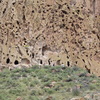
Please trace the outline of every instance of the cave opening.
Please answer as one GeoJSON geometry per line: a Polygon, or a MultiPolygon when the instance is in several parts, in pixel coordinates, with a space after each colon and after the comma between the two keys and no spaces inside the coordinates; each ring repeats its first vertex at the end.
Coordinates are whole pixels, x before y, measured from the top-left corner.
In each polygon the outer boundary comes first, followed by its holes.
{"type": "Polygon", "coordinates": [[[32,53],[32,58],[34,58],[34,53],[32,53]]]}
{"type": "Polygon", "coordinates": [[[67,65],[69,68],[70,64],[70,63],[71,62],[67,61],[67,65]]]}
{"type": "Polygon", "coordinates": [[[57,65],[60,65],[60,60],[58,60],[57,63],[57,65]]]}
{"type": "Polygon", "coordinates": [[[48,63],[50,66],[51,64],[50,59],[49,58],[48,63]]]}
{"type": "Polygon", "coordinates": [[[40,64],[43,64],[43,62],[44,61],[40,60],[40,64]]]}
{"type": "Polygon", "coordinates": [[[8,58],[7,57],[6,63],[9,64],[10,63],[10,59],[8,58]]]}
{"type": "Polygon", "coordinates": [[[17,65],[19,64],[18,60],[15,60],[14,64],[17,65]]]}

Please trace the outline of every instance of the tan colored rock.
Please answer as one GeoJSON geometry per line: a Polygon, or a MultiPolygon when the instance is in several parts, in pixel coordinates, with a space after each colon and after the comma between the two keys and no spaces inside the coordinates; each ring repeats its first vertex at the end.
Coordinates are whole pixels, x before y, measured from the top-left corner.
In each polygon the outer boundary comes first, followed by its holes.
{"type": "Polygon", "coordinates": [[[56,0],[46,0],[46,3],[49,5],[53,5],[55,1],[56,0]]]}
{"type": "Polygon", "coordinates": [[[93,94],[93,98],[92,96],[93,100],[100,100],[100,93],[93,94]]]}
{"type": "Polygon", "coordinates": [[[92,73],[98,75],[96,76],[100,76],[100,43],[100,18],[99,14],[100,6],[99,0],[62,0],[64,1],[58,0],[6,0],[2,0],[0,4],[0,63],[5,66],[9,67],[10,66],[11,68],[15,66],[23,64],[28,66],[37,64],[40,65],[52,65],[50,66],[61,65],[67,66],[69,67],[74,65],[77,66],[87,69],[89,73],[92,73]]]}
{"type": "Polygon", "coordinates": [[[85,96],[83,97],[87,100],[100,100],[100,93],[99,92],[97,93],[93,93],[92,95],[88,94],[85,96]]]}
{"type": "Polygon", "coordinates": [[[82,97],[75,97],[77,98],[73,98],[70,100],[86,100],[82,97]]]}
{"type": "Polygon", "coordinates": [[[88,94],[87,95],[83,97],[87,100],[91,100],[91,96],[92,95],[88,94]]]}

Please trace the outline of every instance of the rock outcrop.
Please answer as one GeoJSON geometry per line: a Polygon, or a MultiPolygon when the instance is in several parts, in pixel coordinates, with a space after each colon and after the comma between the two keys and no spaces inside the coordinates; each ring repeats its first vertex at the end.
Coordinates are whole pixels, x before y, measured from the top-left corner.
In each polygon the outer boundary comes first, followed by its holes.
{"type": "Polygon", "coordinates": [[[100,76],[100,11],[100,0],[0,0],[0,62],[3,66],[10,67],[10,68],[16,66],[23,65],[34,65],[38,64],[43,65],[62,65],[71,66],[73,65],[81,67],[87,69],[89,73],[93,73],[97,75],[98,76],[100,76]]]}

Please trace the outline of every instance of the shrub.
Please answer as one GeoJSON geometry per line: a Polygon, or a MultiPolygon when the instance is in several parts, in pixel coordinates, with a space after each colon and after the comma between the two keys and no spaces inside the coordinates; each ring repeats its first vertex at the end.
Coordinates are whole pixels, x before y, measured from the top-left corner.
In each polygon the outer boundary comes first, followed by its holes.
{"type": "Polygon", "coordinates": [[[39,66],[37,65],[35,65],[30,68],[33,69],[36,70],[34,69],[39,69],[39,66]]]}
{"type": "Polygon", "coordinates": [[[39,84],[39,81],[37,80],[32,80],[30,83],[30,87],[36,87],[34,86],[39,84]]]}
{"type": "MultiPolygon", "coordinates": [[[[40,100],[38,97],[33,95],[34,96],[29,96],[27,100],[40,100]]],[[[25,98],[24,100],[26,100],[25,98]]]]}
{"type": "Polygon", "coordinates": [[[45,92],[49,94],[53,94],[54,92],[54,90],[50,88],[44,88],[45,92]]]}
{"type": "Polygon", "coordinates": [[[47,82],[51,79],[49,77],[43,77],[42,82],[47,82]]]}
{"type": "Polygon", "coordinates": [[[79,89],[75,88],[71,90],[73,91],[72,92],[73,96],[79,96],[80,94],[80,93],[79,89]]]}
{"type": "Polygon", "coordinates": [[[75,66],[71,68],[75,71],[79,71],[80,68],[79,68],[75,66]]]}
{"type": "Polygon", "coordinates": [[[85,76],[86,71],[83,70],[83,69],[75,67],[65,67],[64,70],[61,66],[49,67],[51,66],[46,66],[39,68],[38,66],[34,66],[34,67],[22,69],[16,69],[9,71],[10,70],[5,70],[2,72],[0,72],[0,100],[16,100],[17,97],[20,96],[25,100],[44,100],[49,96],[51,95],[52,96],[52,100],[56,100],[56,98],[60,100],[65,99],[63,98],[68,98],[68,99],[73,96],[79,96],[81,92],[85,93],[81,95],[83,95],[86,94],[85,90],[86,92],[88,89],[90,94],[91,92],[90,90],[95,91],[100,90],[100,80],[96,77],[93,75],[89,76],[85,76]],[[53,98],[54,96],[55,98],[55,99],[53,98]],[[71,88],[74,87],[76,88],[71,88]],[[80,78],[79,76],[80,74],[80,78]]]}
{"type": "Polygon", "coordinates": [[[7,100],[7,95],[4,94],[7,94],[3,91],[2,90],[3,93],[0,92],[0,100],[7,100]]]}
{"type": "Polygon", "coordinates": [[[18,73],[12,73],[10,77],[14,80],[17,80],[22,76],[18,73]]]}
{"type": "Polygon", "coordinates": [[[79,74],[79,77],[87,77],[87,73],[86,72],[82,72],[84,73],[79,74]]]}
{"type": "Polygon", "coordinates": [[[32,90],[30,94],[31,95],[37,95],[37,94],[36,90],[32,90]]]}
{"type": "Polygon", "coordinates": [[[92,83],[89,87],[91,91],[92,90],[96,89],[96,86],[93,84],[92,83]]]}
{"type": "Polygon", "coordinates": [[[9,92],[11,95],[21,96],[23,91],[25,91],[19,88],[14,88],[16,89],[10,89],[9,92]]]}

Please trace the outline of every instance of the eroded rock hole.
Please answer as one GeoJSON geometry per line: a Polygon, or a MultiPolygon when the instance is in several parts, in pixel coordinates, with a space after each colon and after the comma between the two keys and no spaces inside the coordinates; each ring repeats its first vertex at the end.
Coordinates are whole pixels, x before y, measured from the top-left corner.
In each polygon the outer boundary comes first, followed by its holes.
{"type": "Polygon", "coordinates": [[[55,66],[55,64],[52,65],[55,66]]]}
{"type": "Polygon", "coordinates": [[[10,59],[8,58],[7,57],[6,63],[9,64],[10,63],[10,59]]]}
{"type": "Polygon", "coordinates": [[[61,11],[65,14],[69,14],[64,10],[61,11]]]}
{"type": "Polygon", "coordinates": [[[0,4],[2,1],[3,0],[0,0],[0,4]]]}
{"type": "Polygon", "coordinates": [[[40,64],[43,64],[43,62],[44,61],[40,60],[40,64]]]}
{"type": "Polygon", "coordinates": [[[32,58],[34,58],[34,53],[32,53],[32,58]]]}
{"type": "Polygon", "coordinates": [[[6,7],[3,12],[3,15],[6,11],[6,7]]]}
{"type": "Polygon", "coordinates": [[[47,46],[48,45],[42,47],[42,55],[46,54],[45,53],[45,51],[50,51],[50,47],[49,49],[47,46]]]}
{"type": "Polygon", "coordinates": [[[60,65],[60,60],[58,60],[57,63],[57,65],[60,65]]]}
{"type": "Polygon", "coordinates": [[[67,66],[70,66],[70,62],[68,60],[67,62],[67,66]]]}
{"type": "Polygon", "coordinates": [[[90,69],[89,68],[88,69],[86,65],[85,67],[89,74],[90,73],[91,73],[90,69]]]}
{"type": "Polygon", "coordinates": [[[17,65],[19,64],[18,60],[15,60],[14,64],[17,65]]]}
{"type": "Polygon", "coordinates": [[[34,10],[32,10],[32,13],[34,13],[34,10]]]}
{"type": "Polygon", "coordinates": [[[80,12],[80,10],[75,11],[77,12],[78,15],[80,12]]]}
{"type": "Polygon", "coordinates": [[[18,26],[19,25],[19,21],[17,21],[18,26]]]}
{"type": "Polygon", "coordinates": [[[51,65],[50,58],[48,61],[49,65],[51,65]]]}
{"type": "Polygon", "coordinates": [[[24,14],[23,17],[23,21],[27,20],[26,19],[24,14]]]}
{"type": "Polygon", "coordinates": [[[86,60],[82,59],[84,63],[86,62],[84,61],[86,60]]]}
{"type": "Polygon", "coordinates": [[[61,24],[60,27],[60,28],[64,28],[65,26],[65,24],[61,24]]]}
{"type": "Polygon", "coordinates": [[[76,61],[75,63],[77,64],[79,62],[76,61]]]}

